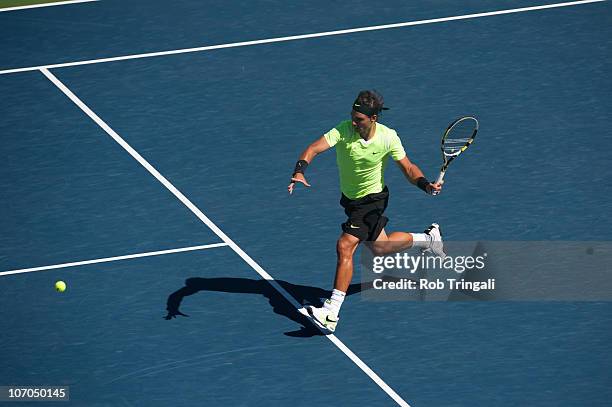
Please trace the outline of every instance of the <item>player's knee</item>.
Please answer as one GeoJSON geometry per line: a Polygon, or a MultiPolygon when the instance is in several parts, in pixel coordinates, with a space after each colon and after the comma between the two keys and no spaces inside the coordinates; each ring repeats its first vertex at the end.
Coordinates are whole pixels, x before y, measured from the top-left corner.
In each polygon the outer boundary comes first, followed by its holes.
{"type": "Polygon", "coordinates": [[[374,256],[382,256],[388,253],[387,252],[387,251],[384,243],[380,242],[373,242],[367,246],[371,249],[371,251],[374,256]]]}

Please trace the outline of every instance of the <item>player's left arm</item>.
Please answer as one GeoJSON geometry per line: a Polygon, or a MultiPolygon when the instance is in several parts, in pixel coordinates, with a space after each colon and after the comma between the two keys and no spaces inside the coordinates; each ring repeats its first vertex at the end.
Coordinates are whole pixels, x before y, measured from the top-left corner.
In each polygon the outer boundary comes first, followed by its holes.
{"type": "Polygon", "coordinates": [[[406,154],[402,159],[395,161],[405,176],[412,184],[417,186],[425,190],[428,194],[432,194],[433,191],[441,191],[441,185],[432,183],[426,180],[425,176],[418,166],[410,161],[406,154]]]}

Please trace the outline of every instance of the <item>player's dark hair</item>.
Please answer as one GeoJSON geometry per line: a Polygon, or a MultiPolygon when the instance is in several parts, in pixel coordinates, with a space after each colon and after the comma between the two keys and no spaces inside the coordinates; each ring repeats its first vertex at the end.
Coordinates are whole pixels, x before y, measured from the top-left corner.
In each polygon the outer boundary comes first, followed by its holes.
{"type": "Polygon", "coordinates": [[[370,116],[374,114],[379,114],[383,110],[388,110],[384,106],[384,99],[382,95],[375,90],[362,90],[358,95],[354,103],[354,107],[361,107],[361,109],[354,109],[370,116]]]}

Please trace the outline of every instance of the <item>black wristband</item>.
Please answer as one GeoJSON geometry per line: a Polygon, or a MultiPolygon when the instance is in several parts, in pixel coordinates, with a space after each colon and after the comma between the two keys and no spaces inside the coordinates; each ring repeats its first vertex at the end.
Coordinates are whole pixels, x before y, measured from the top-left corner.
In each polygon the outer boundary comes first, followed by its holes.
{"type": "Polygon", "coordinates": [[[427,192],[427,187],[430,183],[425,177],[421,177],[417,179],[416,184],[419,188],[426,192],[427,192]]]}
{"type": "Polygon", "coordinates": [[[295,166],[294,172],[293,175],[297,174],[295,173],[300,173],[304,174],[305,171],[308,166],[308,162],[304,160],[298,160],[295,166]]]}

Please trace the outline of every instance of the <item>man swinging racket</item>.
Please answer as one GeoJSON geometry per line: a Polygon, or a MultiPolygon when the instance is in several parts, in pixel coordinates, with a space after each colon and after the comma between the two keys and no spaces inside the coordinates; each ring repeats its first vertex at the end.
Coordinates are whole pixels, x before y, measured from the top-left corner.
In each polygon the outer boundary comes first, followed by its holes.
{"type": "Polygon", "coordinates": [[[383,214],[388,204],[389,192],[384,181],[384,172],[389,155],[394,160],[410,182],[429,194],[440,193],[441,184],[429,182],[418,167],[409,160],[405,152],[400,139],[394,130],[378,122],[380,111],[385,110],[383,97],[375,91],[361,91],[352,106],[351,119],[343,121],[306,148],[299,158],[287,191],[292,194],[297,182],[310,187],[304,175],[306,169],[315,156],[335,146],[342,195],[340,203],[349,219],[341,225],[343,232],[337,242],[337,264],[333,291],[330,299],[326,300],[322,307],[309,306],[307,310],[317,325],[327,332],[334,332],[337,325],[339,312],[353,275],[353,255],[358,245],[364,241],[375,242],[371,248],[377,256],[401,251],[413,247],[431,251],[435,255],[445,257],[439,225],[433,222],[423,233],[394,232],[387,234],[384,228],[388,220],[383,214]]]}

